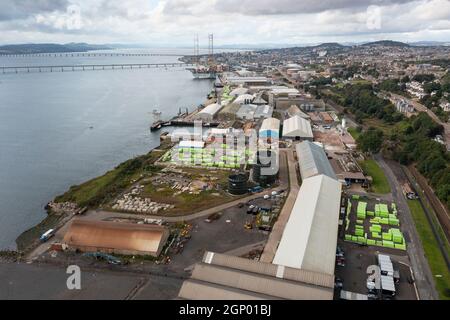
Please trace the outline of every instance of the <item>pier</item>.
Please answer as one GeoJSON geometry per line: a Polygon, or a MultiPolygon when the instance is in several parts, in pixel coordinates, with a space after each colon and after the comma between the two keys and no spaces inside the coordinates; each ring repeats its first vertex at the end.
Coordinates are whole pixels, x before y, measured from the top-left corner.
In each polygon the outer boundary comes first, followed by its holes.
{"type": "MultiPolygon", "coordinates": [[[[180,126],[187,127],[191,126],[192,128],[195,124],[195,121],[179,119],[173,119],[175,120],[163,121],[157,121],[152,124],[150,128],[151,131],[155,131],[159,130],[164,127],[173,126],[180,126]]],[[[220,122],[207,122],[209,123],[202,122],[202,127],[206,127],[206,128],[219,126],[220,122]]]]}
{"type": "Polygon", "coordinates": [[[194,64],[184,63],[128,63],[126,64],[97,64],[75,65],[43,65],[21,66],[0,66],[0,73],[6,74],[7,73],[20,73],[43,72],[61,72],[76,71],[99,70],[133,69],[152,68],[179,68],[190,67],[194,64]]]}

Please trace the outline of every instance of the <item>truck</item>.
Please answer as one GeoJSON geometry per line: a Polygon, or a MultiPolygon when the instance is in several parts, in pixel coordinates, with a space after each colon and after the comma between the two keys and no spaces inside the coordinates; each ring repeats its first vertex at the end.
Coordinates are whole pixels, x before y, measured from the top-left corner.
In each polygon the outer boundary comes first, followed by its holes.
{"type": "Polygon", "coordinates": [[[55,231],[53,230],[55,229],[49,229],[49,230],[42,234],[40,238],[41,243],[42,242],[45,242],[49,240],[52,236],[54,236],[55,231]]]}

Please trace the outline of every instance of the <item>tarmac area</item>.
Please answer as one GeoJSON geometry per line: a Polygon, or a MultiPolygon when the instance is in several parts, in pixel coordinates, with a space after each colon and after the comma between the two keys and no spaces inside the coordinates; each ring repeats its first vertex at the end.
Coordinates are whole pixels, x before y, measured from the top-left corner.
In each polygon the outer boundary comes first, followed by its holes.
{"type": "Polygon", "coordinates": [[[81,290],[69,290],[66,284],[67,280],[70,275],[66,273],[66,269],[56,266],[32,264],[12,263],[0,263],[0,299],[6,299],[11,300],[18,299],[33,300],[50,299],[54,300],[77,299],[109,299],[113,300],[122,299],[126,299],[129,294],[144,278],[123,273],[119,273],[88,271],[81,270],[81,290]]]}
{"type": "Polygon", "coordinates": [[[391,250],[383,248],[382,252],[376,247],[361,246],[357,244],[350,243],[339,240],[337,245],[343,249],[345,257],[345,266],[336,266],[335,278],[340,278],[343,283],[343,290],[363,294],[367,294],[367,289],[366,284],[368,276],[366,272],[368,266],[373,265],[378,265],[377,260],[377,254],[380,253],[389,255],[393,263],[394,269],[398,269],[400,273],[400,282],[396,286],[396,293],[395,300],[417,300],[416,292],[413,284],[408,281],[412,279],[410,269],[404,260],[406,260],[407,256],[396,256],[399,250],[391,250]]]}
{"type": "MultiPolygon", "coordinates": [[[[223,211],[219,219],[209,222],[205,222],[205,218],[200,218],[189,222],[193,227],[191,231],[192,238],[187,242],[182,253],[172,256],[169,269],[179,271],[191,267],[196,263],[201,261],[205,251],[211,251],[219,253],[223,253],[254,244],[267,241],[268,237],[268,232],[257,230],[254,224],[251,230],[244,229],[244,225],[247,221],[251,221],[255,216],[246,213],[248,207],[245,203],[242,208],[236,206],[223,211]]],[[[258,205],[267,204],[263,199],[250,202],[258,205]]]]}

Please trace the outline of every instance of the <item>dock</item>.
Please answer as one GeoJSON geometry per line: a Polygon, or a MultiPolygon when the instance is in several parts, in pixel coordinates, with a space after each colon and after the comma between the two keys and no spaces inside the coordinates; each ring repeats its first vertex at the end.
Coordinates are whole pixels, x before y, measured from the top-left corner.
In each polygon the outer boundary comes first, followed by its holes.
{"type": "MultiPolygon", "coordinates": [[[[164,127],[173,126],[180,126],[187,127],[191,126],[193,127],[195,123],[196,122],[191,120],[177,119],[173,119],[175,120],[163,121],[157,121],[152,124],[150,128],[151,131],[155,131],[159,130],[164,127]]],[[[202,122],[202,127],[208,128],[213,127],[215,127],[219,126],[220,122],[207,122],[209,123],[202,122]]]]}

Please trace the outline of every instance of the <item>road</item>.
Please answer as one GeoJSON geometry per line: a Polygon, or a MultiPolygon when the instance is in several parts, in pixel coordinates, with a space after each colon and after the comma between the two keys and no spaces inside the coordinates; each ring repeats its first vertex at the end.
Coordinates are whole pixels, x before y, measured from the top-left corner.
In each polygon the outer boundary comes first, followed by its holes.
{"type": "Polygon", "coordinates": [[[391,187],[393,199],[397,205],[398,212],[405,238],[409,238],[407,249],[416,282],[416,284],[419,294],[420,300],[437,300],[438,296],[433,279],[433,276],[427,260],[417,232],[415,226],[407,201],[403,194],[402,188],[397,177],[390,166],[386,162],[380,155],[375,155],[375,159],[384,172],[391,187]]]}
{"type": "Polygon", "coordinates": [[[264,249],[263,253],[261,257],[261,261],[264,262],[271,263],[273,260],[287,222],[290,216],[292,210],[299,191],[299,186],[296,167],[296,162],[294,158],[293,150],[291,149],[286,152],[288,164],[289,172],[289,193],[284,205],[276,222],[271,232],[267,243],[264,249]]]}
{"type": "Polygon", "coordinates": [[[405,99],[411,103],[414,107],[414,108],[420,112],[424,112],[428,114],[435,122],[443,126],[444,130],[444,137],[447,148],[447,150],[450,150],[450,123],[445,123],[440,120],[438,116],[425,106],[415,100],[409,99],[401,95],[390,93],[392,97],[399,99],[405,99]]]}

